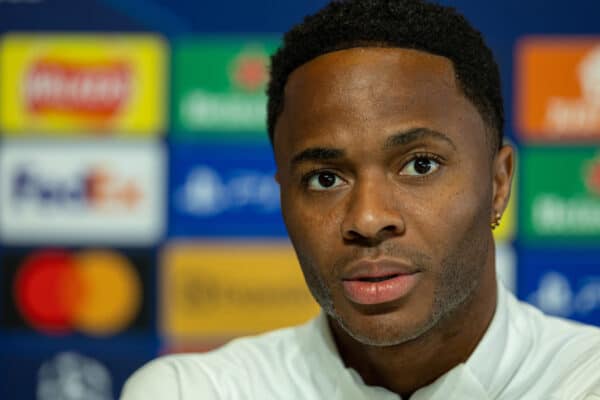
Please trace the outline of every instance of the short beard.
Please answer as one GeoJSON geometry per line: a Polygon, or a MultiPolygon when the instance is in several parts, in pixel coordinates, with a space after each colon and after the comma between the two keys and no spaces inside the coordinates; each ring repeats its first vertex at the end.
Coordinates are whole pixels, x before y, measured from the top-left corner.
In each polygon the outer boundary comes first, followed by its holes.
{"type": "MultiPolygon", "coordinates": [[[[340,315],[335,308],[330,289],[325,283],[314,262],[298,251],[297,255],[307,284],[313,296],[323,310],[331,319],[335,320],[344,331],[355,340],[365,345],[380,347],[400,345],[421,337],[438,325],[449,319],[459,311],[462,305],[472,299],[481,282],[490,246],[486,235],[472,234],[464,239],[454,253],[447,256],[441,263],[442,267],[437,281],[438,285],[435,290],[432,308],[427,320],[416,329],[409,332],[398,333],[386,339],[373,337],[361,334],[353,330],[340,315]]],[[[431,261],[428,256],[420,253],[413,253],[410,258],[425,271],[432,271],[431,261]]],[[[391,255],[399,252],[395,249],[391,248],[384,253],[391,255]]],[[[382,325],[381,330],[387,329],[382,325]]]]}
{"type": "Polygon", "coordinates": [[[317,268],[314,262],[313,262],[302,253],[296,251],[297,256],[302,269],[305,281],[313,297],[317,302],[326,314],[335,319],[338,320],[330,290],[325,283],[321,275],[316,272],[317,268]]]}

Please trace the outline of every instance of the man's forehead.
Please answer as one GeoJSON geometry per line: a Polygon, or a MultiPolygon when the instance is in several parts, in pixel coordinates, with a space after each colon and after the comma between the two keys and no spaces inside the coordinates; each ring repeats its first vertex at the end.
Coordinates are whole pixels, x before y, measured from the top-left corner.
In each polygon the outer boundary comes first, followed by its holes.
{"type": "Polygon", "coordinates": [[[302,119],[308,124],[317,123],[341,122],[340,113],[345,114],[345,122],[352,123],[355,118],[395,119],[399,111],[417,117],[440,109],[440,103],[466,100],[457,85],[453,67],[451,61],[445,58],[417,50],[398,48],[373,48],[369,47],[340,50],[323,55],[305,64],[293,72],[285,88],[282,117],[286,117],[286,111],[294,112],[296,121],[302,119]]]}
{"type": "Polygon", "coordinates": [[[456,74],[451,60],[445,57],[414,49],[395,47],[365,47],[361,46],[338,50],[323,54],[301,65],[290,74],[285,88],[286,95],[298,85],[304,86],[307,79],[313,80],[318,79],[332,83],[336,83],[336,78],[344,74],[346,79],[349,74],[353,79],[344,83],[354,83],[358,85],[365,81],[374,80],[383,74],[391,74],[398,73],[397,80],[402,81],[408,71],[411,75],[406,77],[408,81],[422,77],[430,79],[435,75],[449,86],[456,86],[456,74]]]}
{"type": "Polygon", "coordinates": [[[465,101],[464,97],[456,85],[452,64],[449,59],[416,50],[396,48],[352,48],[325,54],[301,66],[291,75],[286,87],[284,106],[280,119],[286,120],[292,114],[296,125],[290,126],[285,130],[294,130],[299,123],[310,125],[317,123],[322,126],[331,123],[354,123],[353,120],[370,118],[397,121],[404,116],[415,118],[426,117],[433,112],[443,112],[447,102],[465,101]]]}
{"type": "Polygon", "coordinates": [[[432,131],[445,132],[451,125],[454,134],[465,135],[463,127],[483,126],[479,113],[458,87],[452,63],[449,59],[418,50],[399,48],[361,47],[335,51],[316,58],[298,68],[290,77],[286,86],[284,107],[276,128],[275,148],[281,150],[280,144],[293,153],[307,146],[343,147],[366,133],[378,133],[381,143],[390,135],[416,128],[426,128],[432,131]],[[277,140],[277,136],[287,136],[283,142],[277,140]]]}

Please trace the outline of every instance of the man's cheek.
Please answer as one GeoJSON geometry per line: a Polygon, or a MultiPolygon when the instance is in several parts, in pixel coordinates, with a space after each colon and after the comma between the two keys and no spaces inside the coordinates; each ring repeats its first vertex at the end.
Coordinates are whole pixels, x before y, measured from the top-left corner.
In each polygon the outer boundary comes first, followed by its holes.
{"type": "Polygon", "coordinates": [[[446,232],[444,236],[448,242],[445,246],[455,248],[464,246],[464,241],[470,241],[475,238],[484,240],[486,233],[492,234],[489,228],[488,216],[489,210],[474,196],[464,196],[456,202],[453,207],[449,209],[447,214],[448,218],[445,227],[446,232]]]}
{"type": "Polygon", "coordinates": [[[296,200],[285,206],[288,223],[293,225],[297,229],[305,231],[306,233],[317,234],[327,231],[333,231],[339,222],[339,218],[337,214],[336,210],[327,207],[317,202],[303,201],[296,200]]]}

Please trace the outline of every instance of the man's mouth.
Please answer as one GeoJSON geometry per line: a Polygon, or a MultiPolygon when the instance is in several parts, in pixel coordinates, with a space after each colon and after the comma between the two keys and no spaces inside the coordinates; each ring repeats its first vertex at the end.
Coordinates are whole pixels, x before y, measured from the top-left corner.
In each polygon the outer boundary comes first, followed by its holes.
{"type": "Polygon", "coordinates": [[[391,259],[379,259],[377,260],[361,260],[350,265],[347,270],[346,275],[342,278],[342,283],[346,297],[351,301],[358,304],[369,305],[381,304],[394,301],[406,296],[412,291],[422,276],[421,271],[417,269],[391,259]]]}
{"type": "Polygon", "coordinates": [[[396,277],[400,275],[401,274],[391,274],[389,275],[377,277],[363,277],[352,280],[356,280],[364,282],[380,282],[395,278],[396,277]]]}

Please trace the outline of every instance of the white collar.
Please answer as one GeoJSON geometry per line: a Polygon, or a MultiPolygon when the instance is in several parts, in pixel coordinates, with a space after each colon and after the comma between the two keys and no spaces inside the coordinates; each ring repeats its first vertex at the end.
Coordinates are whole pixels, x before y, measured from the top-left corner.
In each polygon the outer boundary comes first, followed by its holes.
{"type": "Polygon", "coordinates": [[[532,343],[532,337],[524,332],[518,333],[514,331],[514,327],[511,321],[515,320],[520,309],[517,305],[517,299],[502,284],[498,283],[498,294],[496,312],[488,329],[472,354],[467,361],[466,365],[491,398],[495,398],[508,386],[529,353],[532,343]]]}

